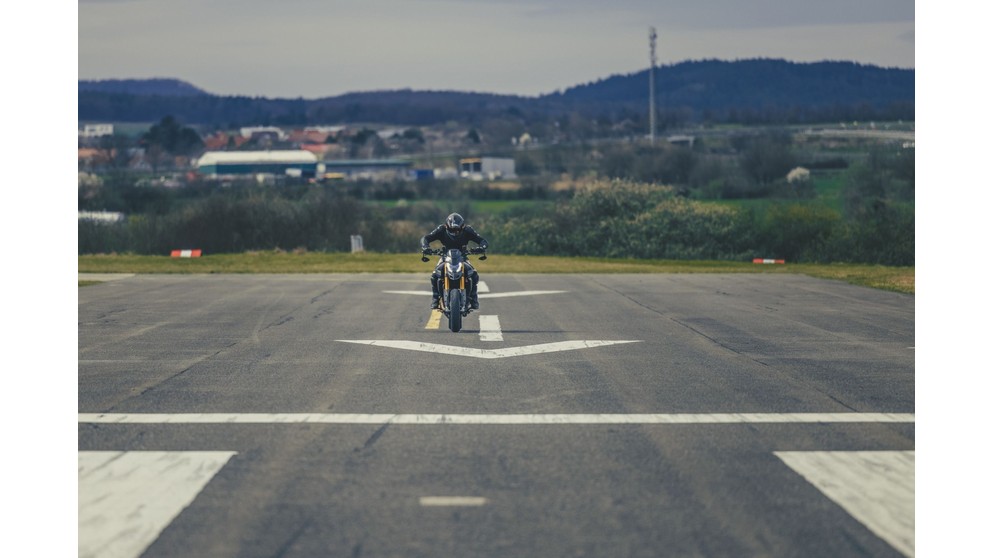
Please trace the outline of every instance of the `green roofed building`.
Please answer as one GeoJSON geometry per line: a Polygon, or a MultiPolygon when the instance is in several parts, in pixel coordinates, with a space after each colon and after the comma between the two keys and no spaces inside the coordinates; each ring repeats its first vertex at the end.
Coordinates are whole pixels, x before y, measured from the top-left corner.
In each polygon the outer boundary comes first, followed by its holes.
{"type": "Polygon", "coordinates": [[[214,176],[233,175],[251,175],[264,174],[314,177],[317,172],[318,160],[316,154],[303,150],[275,150],[271,151],[213,151],[204,153],[198,160],[196,164],[197,169],[201,174],[214,176]]]}

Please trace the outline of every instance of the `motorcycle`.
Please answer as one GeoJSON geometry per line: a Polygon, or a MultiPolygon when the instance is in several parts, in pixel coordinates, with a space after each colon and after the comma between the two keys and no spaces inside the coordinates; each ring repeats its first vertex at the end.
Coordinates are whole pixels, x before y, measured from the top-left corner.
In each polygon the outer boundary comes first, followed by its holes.
{"type": "MultiPolygon", "coordinates": [[[[448,320],[449,329],[453,332],[460,331],[462,324],[462,318],[471,313],[467,293],[471,292],[471,281],[466,274],[467,268],[465,264],[467,257],[460,249],[431,249],[423,252],[422,262],[429,262],[428,254],[441,256],[443,261],[443,286],[439,284],[440,290],[439,309],[448,320]]],[[[481,254],[480,260],[488,259],[485,252],[478,249],[470,249],[468,254],[481,254]]]]}

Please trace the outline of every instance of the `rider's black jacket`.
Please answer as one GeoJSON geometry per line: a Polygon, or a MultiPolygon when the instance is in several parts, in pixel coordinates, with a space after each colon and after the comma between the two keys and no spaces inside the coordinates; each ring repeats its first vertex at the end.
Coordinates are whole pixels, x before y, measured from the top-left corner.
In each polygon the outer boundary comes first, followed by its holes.
{"type": "Polygon", "coordinates": [[[488,242],[482,237],[470,226],[465,226],[460,233],[453,235],[448,232],[443,225],[440,225],[421,239],[421,246],[422,250],[427,250],[432,241],[439,241],[443,245],[445,249],[458,249],[467,254],[469,253],[467,244],[470,241],[477,243],[479,248],[484,251],[488,249],[488,242]]]}

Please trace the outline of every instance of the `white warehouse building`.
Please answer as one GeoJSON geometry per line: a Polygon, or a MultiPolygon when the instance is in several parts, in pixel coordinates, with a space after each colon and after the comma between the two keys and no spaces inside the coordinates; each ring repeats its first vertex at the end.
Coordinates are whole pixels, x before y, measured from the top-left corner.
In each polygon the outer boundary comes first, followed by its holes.
{"type": "Polygon", "coordinates": [[[513,179],[516,178],[515,169],[515,161],[511,158],[481,157],[473,157],[459,159],[459,175],[464,178],[469,178],[475,180],[513,179]]]}
{"type": "Polygon", "coordinates": [[[204,153],[196,162],[197,171],[203,174],[215,176],[228,175],[250,175],[263,174],[314,177],[317,171],[318,162],[317,157],[314,153],[303,150],[275,150],[271,151],[213,151],[204,153]]]}

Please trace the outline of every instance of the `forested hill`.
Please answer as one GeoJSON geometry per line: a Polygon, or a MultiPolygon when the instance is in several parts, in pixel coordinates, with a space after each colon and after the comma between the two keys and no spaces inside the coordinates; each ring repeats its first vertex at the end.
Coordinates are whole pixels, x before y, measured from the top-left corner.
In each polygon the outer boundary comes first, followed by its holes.
{"type": "Polygon", "coordinates": [[[181,96],[209,95],[207,92],[181,80],[164,78],[154,78],[150,79],[120,79],[98,80],[78,80],[78,91],[125,94],[138,95],[181,96]]]}
{"type": "MultiPolygon", "coordinates": [[[[392,90],[354,93],[315,99],[272,99],[255,97],[211,95],[187,83],[170,79],[79,81],[79,121],[150,122],[171,114],[182,122],[209,125],[240,125],[263,124],[290,125],[359,122],[424,125],[455,121],[473,124],[503,117],[527,121],[543,121],[571,113],[588,118],[642,120],[648,111],[648,70],[615,76],[536,97],[445,91],[392,90]]],[[[769,59],[691,61],[658,68],[655,73],[657,106],[663,122],[795,123],[852,120],[915,120],[915,71],[843,62],[798,63],[769,59]]]]}

